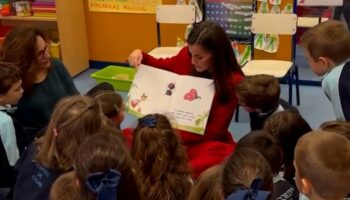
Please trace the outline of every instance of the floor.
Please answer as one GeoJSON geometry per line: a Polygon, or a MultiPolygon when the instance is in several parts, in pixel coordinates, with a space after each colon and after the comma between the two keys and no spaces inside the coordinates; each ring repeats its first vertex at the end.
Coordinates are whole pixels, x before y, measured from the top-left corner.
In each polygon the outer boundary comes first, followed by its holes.
{"type": "MultiPolygon", "coordinates": [[[[300,86],[300,90],[301,104],[297,107],[302,115],[310,125],[312,127],[316,129],[323,122],[335,119],[331,106],[329,101],[322,91],[321,87],[315,86],[300,86]]],[[[241,137],[249,132],[249,118],[247,113],[242,109],[240,109],[239,122],[232,121],[229,128],[235,140],[239,140],[241,137]]],[[[74,81],[77,87],[81,92],[83,94],[91,88],[96,85],[95,80],[90,77],[90,74],[96,71],[96,69],[88,69],[74,78],[74,81]]],[[[301,51],[297,48],[296,58],[299,68],[300,79],[305,80],[315,80],[319,82],[320,78],[315,76],[310,70],[307,65],[306,61],[301,51]]],[[[136,125],[136,121],[134,117],[127,114],[125,119],[121,126],[122,128],[127,127],[132,127],[136,125]]],[[[281,84],[281,98],[288,99],[288,89],[287,85],[281,84]]],[[[125,98],[128,93],[122,92],[119,93],[125,98]]]]}

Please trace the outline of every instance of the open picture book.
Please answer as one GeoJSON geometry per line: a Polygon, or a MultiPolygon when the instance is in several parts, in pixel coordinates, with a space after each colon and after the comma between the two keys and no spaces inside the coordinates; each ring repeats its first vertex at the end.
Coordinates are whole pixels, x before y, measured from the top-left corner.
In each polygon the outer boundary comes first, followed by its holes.
{"type": "Polygon", "coordinates": [[[174,128],[202,135],[204,134],[213,99],[214,95],[214,87],[213,80],[185,75],[180,75],[167,71],[144,65],[141,65],[138,69],[127,97],[126,108],[127,112],[138,117],[141,117],[148,114],[158,113],[166,115],[174,128]]]}

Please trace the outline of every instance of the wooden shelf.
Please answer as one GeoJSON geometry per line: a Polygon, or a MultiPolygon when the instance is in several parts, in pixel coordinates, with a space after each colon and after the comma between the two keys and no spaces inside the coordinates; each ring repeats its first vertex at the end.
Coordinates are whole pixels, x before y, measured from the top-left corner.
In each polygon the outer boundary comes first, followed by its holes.
{"type": "Polygon", "coordinates": [[[56,22],[57,20],[57,18],[47,17],[35,17],[31,16],[29,17],[13,16],[0,16],[0,20],[9,20],[26,21],[35,21],[52,22],[56,22]]]}

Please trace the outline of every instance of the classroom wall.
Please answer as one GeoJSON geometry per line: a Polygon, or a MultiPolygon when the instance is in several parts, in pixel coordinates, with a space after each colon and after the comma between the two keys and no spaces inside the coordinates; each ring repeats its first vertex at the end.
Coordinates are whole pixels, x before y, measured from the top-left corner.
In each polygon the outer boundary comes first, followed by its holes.
{"type": "MultiPolygon", "coordinates": [[[[94,61],[115,62],[124,62],[133,49],[140,48],[146,52],[157,46],[157,40],[156,27],[155,14],[142,14],[122,13],[90,12],[88,6],[88,1],[84,1],[86,20],[86,24],[88,39],[89,59],[94,61]]],[[[161,25],[162,46],[175,46],[177,37],[183,38],[186,25],[161,25]]],[[[163,4],[175,4],[177,0],[163,0],[163,4]]]]}

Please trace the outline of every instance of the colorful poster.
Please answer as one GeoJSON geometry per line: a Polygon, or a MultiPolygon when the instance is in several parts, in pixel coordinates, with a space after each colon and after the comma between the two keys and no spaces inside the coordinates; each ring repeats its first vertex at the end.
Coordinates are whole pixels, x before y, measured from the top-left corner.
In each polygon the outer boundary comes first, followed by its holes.
{"type": "Polygon", "coordinates": [[[162,0],[90,0],[88,1],[89,7],[89,11],[102,12],[109,12],[128,13],[156,13],[156,6],[160,4],[162,4],[162,0]]]}
{"type": "Polygon", "coordinates": [[[234,39],[238,40],[243,39],[250,39],[251,35],[250,26],[251,28],[251,19],[253,12],[253,0],[227,0],[223,1],[211,0],[207,0],[206,3],[206,16],[207,20],[213,21],[221,25],[226,31],[229,36],[234,39]]]}

